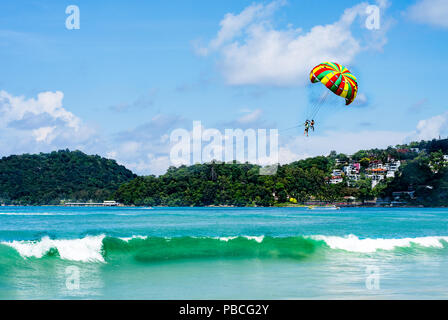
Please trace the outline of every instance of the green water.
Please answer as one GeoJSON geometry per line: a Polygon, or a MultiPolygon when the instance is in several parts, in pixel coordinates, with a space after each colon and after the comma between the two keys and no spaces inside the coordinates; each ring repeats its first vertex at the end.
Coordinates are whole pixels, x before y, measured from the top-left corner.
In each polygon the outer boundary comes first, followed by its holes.
{"type": "Polygon", "coordinates": [[[140,208],[0,207],[0,299],[347,299],[421,299],[448,298],[448,230],[448,209],[376,209],[356,208],[336,210],[308,210],[304,208],[156,208],[152,210],[140,208]]]}

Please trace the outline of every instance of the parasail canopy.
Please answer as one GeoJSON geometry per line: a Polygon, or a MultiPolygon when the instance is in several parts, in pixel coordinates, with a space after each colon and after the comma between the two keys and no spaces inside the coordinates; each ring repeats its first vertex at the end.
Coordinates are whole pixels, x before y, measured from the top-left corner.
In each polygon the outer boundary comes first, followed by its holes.
{"type": "Polygon", "coordinates": [[[346,99],[346,105],[351,104],[354,100],[357,94],[358,88],[357,80],[355,76],[345,67],[337,63],[331,62],[325,62],[320,64],[313,68],[310,74],[310,79],[312,83],[320,82],[326,86],[330,90],[335,94],[342,97],[346,99]]]}

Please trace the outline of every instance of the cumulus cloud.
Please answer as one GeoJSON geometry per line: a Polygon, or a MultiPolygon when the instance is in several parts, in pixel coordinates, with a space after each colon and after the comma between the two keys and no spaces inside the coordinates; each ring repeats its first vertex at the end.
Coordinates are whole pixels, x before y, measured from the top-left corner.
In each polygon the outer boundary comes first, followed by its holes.
{"type": "Polygon", "coordinates": [[[437,138],[440,136],[444,136],[448,135],[448,112],[444,112],[446,113],[441,114],[428,119],[421,120],[418,122],[416,130],[412,134],[408,136],[406,140],[410,141],[411,140],[417,141],[424,140],[429,140],[437,138]]]}
{"type": "Polygon", "coordinates": [[[68,147],[75,147],[88,141],[95,132],[83,123],[78,117],[63,107],[63,93],[59,91],[53,92],[42,92],[37,95],[37,98],[26,98],[22,96],[15,96],[3,90],[0,93],[0,131],[2,136],[1,149],[3,154],[18,153],[49,150],[68,147]]]}
{"type": "Polygon", "coordinates": [[[59,91],[53,92],[43,92],[38,94],[37,99],[32,98],[28,99],[22,96],[16,97],[2,90],[0,93],[0,111],[2,114],[1,122],[6,123],[24,119],[25,115],[36,115],[34,116],[48,115],[54,119],[63,121],[67,126],[77,130],[79,129],[80,120],[73,114],[62,107],[63,93],[59,91]]]}
{"type": "Polygon", "coordinates": [[[236,37],[241,35],[244,29],[254,22],[254,21],[263,22],[263,19],[269,18],[278,8],[286,4],[286,1],[275,1],[267,5],[259,4],[253,4],[243,10],[240,14],[236,15],[230,13],[226,14],[220,24],[221,29],[218,32],[216,38],[210,41],[209,47],[198,48],[198,54],[206,55],[211,51],[218,49],[224,44],[232,40],[236,37]]]}
{"type": "Polygon", "coordinates": [[[322,135],[309,138],[303,136],[299,136],[294,138],[288,137],[281,143],[280,156],[282,163],[287,163],[308,157],[322,155],[328,155],[332,149],[340,153],[351,154],[362,149],[379,148],[383,148],[396,145],[403,142],[409,133],[408,132],[384,131],[365,130],[358,132],[354,132],[328,131],[322,135]]]}
{"type": "MultiPolygon", "coordinates": [[[[215,38],[211,40],[207,46],[198,48],[198,54],[208,55],[214,52],[218,52],[220,68],[227,83],[233,85],[274,85],[279,86],[302,85],[307,83],[309,71],[315,65],[323,61],[337,61],[343,64],[348,64],[352,62],[357,54],[365,49],[374,47],[378,50],[385,42],[385,27],[379,32],[368,30],[370,36],[368,40],[363,42],[355,37],[352,32],[356,18],[366,16],[367,3],[362,3],[345,10],[339,20],[331,24],[315,26],[306,32],[299,28],[274,29],[271,19],[276,10],[285,4],[283,1],[275,1],[266,5],[260,4],[254,4],[246,8],[239,14],[227,13],[220,23],[220,29],[215,38]]],[[[378,5],[383,9],[387,6],[387,1],[379,1],[378,5]]]]}
{"type": "Polygon", "coordinates": [[[427,24],[435,26],[444,28],[448,28],[448,1],[444,0],[420,0],[410,7],[407,11],[408,17],[415,21],[419,23],[427,24]]]}

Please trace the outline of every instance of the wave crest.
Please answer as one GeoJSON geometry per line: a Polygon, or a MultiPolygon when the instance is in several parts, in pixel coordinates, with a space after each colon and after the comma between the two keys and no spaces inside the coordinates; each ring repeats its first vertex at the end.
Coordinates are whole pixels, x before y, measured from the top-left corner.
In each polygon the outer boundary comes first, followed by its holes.
{"type": "Polygon", "coordinates": [[[32,257],[41,258],[49,254],[54,255],[59,255],[60,258],[66,260],[88,262],[105,262],[101,252],[103,244],[102,242],[105,237],[103,234],[99,236],[88,236],[81,239],[59,240],[55,240],[45,237],[38,241],[22,241],[2,242],[2,244],[14,248],[23,257],[28,258],[32,257]]]}
{"type": "Polygon", "coordinates": [[[105,262],[126,259],[130,259],[140,262],[149,262],[185,259],[224,258],[279,258],[302,259],[313,256],[319,252],[323,253],[329,250],[340,250],[357,253],[373,253],[379,251],[391,251],[406,248],[421,250],[428,248],[437,249],[443,249],[448,248],[448,236],[407,238],[395,239],[369,238],[361,239],[354,235],[350,235],[343,237],[322,235],[287,237],[248,236],[210,237],[178,237],[172,238],[137,236],[123,238],[109,237],[104,235],[89,236],[79,239],[56,240],[45,237],[37,241],[23,241],[1,242],[2,245],[13,248],[24,258],[41,258],[47,256],[56,256],[64,260],[87,262],[105,262]]]}
{"type": "Polygon", "coordinates": [[[448,242],[448,236],[430,237],[403,238],[395,239],[388,239],[380,238],[372,239],[368,238],[364,239],[360,239],[354,235],[349,235],[345,237],[316,235],[318,236],[310,236],[311,239],[323,241],[332,249],[338,249],[351,252],[366,253],[371,253],[380,250],[390,251],[397,248],[410,247],[416,245],[427,248],[445,248],[445,246],[448,242]]]}

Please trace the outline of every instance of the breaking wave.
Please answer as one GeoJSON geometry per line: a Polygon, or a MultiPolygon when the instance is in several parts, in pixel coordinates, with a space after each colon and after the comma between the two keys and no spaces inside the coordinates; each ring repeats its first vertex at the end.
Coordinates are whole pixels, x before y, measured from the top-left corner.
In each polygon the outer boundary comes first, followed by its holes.
{"type": "MultiPolygon", "coordinates": [[[[227,258],[267,258],[278,259],[282,258],[301,259],[319,255],[329,251],[334,252],[340,251],[358,253],[374,253],[380,251],[392,251],[410,247],[413,251],[423,252],[428,249],[448,249],[448,236],[389,239],[378,238],[374,239],[361,239],[352,234],[344,237],[319,235],[311,236],[281,237],[257,236],[205,237],[178,237],[172,238],[137,236],[123,238],[111,237],[104,235],[96,236],[89,236],[79,239],[51,239],[47,237],[33,241],[21,241],[1,242],[0,246],[13,248],[23,259],[50,257],[57,257],[63,260],[87,262],[105,263],[125,259],[131,259],[138,262],[147,262],[167,261],[184,259],[227,258]]],[[[0,263],[2,258],[1,253],[5,251],[0,249],[0,263]]]]}

